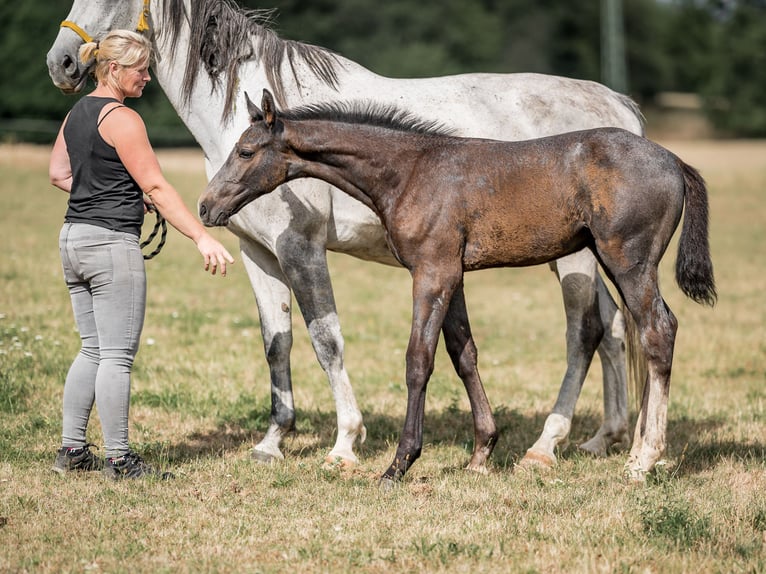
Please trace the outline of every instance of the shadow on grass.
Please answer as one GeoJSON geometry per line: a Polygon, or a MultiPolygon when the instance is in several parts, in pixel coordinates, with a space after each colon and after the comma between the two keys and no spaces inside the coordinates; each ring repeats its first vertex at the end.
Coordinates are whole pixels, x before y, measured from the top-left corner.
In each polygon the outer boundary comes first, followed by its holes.
{"type": "MultiPolygon", "coordinates": [[[[687,418],[671,419],[668,426],[669,456],[678,462],[677,476],[692,475],[708,470],[725,460],[751,460],[757,463],[766,462],[766,445],[758,443],[741,443],[733,441],[700,441],[699,436],[714,436],[716,430],[725,425],[725,421],[718,418],[694,419],[687,418]]],[[[252,411],[250,415],[234,420],[223,420],[213,431],[194,433],[171,448],[170,457],[177,461],[208,457],[222,456],[227,451],[240,450],[244,443],[251,447],[261,440],[268,422],[263,414],[252,411]]],[[[501,406],[493,413],[501,436],[491,458],[494,468],[510,471],[540,435],[548,412],[538,412],[531,415],[501,406]]],[[[287,457],[310,459],[322,458],[331,448],[336,434],[336,416],[334,412],[298,410],[296,416],[298,430],[296,436],[309,439],[296,446],[289,439],[283,446],[283,451],[287,457]]],[[[448,407],[439,412],[427,412],[424,433],[424,451],[431,445],[449,445],[464,449],[467,463],[473,444],[473,425],[470,412],[452,407],[448,407]]],[[[364,444],[356,446],[357,453],[362,459],[375,457],[388,452],[393,456],[403,424],[403,417],[373,412],[365,414],[367,438],[364,444]]],[[[583,455],[575,446],[592,437],[601,424],[601,415],[594,412],[577,413],[573,422],[568,446],[557,454],[563,460],[583,455]]],[[[626,452],[617,452],[609,455],[628,458],[626,452]]]]}
{"type": "Polygon", "coordinates": [[[724,461],[750,462],[761,465],[766,464],[766,445],[756,441],[719,440],[705,437],[715,437],[717,430],[727,425],[726,421],[718,417],[712,417],[704,419],[692,419],[688,417],[671,418],[668,425],[668,439],[670,455],[678,467],[671,471],[677,476],[691,476],[711,470],[724,461]]]}

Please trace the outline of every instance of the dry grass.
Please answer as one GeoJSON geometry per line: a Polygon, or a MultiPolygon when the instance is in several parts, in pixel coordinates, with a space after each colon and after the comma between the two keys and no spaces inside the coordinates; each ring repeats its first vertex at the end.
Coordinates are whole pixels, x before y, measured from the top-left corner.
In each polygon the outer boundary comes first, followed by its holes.
{"type": "MultiPolygon", "coordinates": [[[[322,469],[320,462],[334,440],[333,400],[297,312],[293,364],[299,431],[285,443],[286,461],[266,467],[251,462],[248,451],[267,426],[269,393],[255,304],[241,263],[225,280],[204,275],[193,245],[172,231],[164,253],[148,264],[150,302],[142,347],[135,370],[130,439],[154,463],[171,466],[179,477],[171,483],[104,484],[97,476],[54,477],[48,470],[59,441],[61,380],[78,345],[55,247],[66,198],[46,184],[47,149],[0,147],[0,223],[5,251],[0,290],[0,572],[276,572],[289,568],[304,572],[762,572],[766,570],[766,322],[763,246],[766,239],[766,144],[759,142],[670,142],[666,145],[704,173],[710,188],[713,254],[721,300],[712,312],[685,299],[671,280],[675,246],[663,262],[664,294],[680,321],[671,397],[668,457],[644,488],[621,482],[624,452],[596,461],[567,448],[553,473],[514,472],[514,464],[537,435],[556,395],[564,367],[564,322],[558,285],[547,267],[474,273],[467,277],[468,302],[480,354],[482,373],[502,434],[488,478],[463,473],[472,434],[467,401],[445,355],[440,352],[429,392],[424,453],[400,489],[384,495],[375,484],[392,456],[404,415],[403,357],[409,329],[410,283],[407,273],[330,253],[329,260],[346,341],[347,364],[370,434],[359,450],[363,463],[352,472],[322,469]]],[[[204,184],[201,154],[194,152],[162,153],[162,163],[191,206],[204,184]]],[[[600,366],[596,363],[586,381],[571,436],[575,444],[597,428],[601,415],[600,366]]],[[[102,443],[97,418],[93,417],[90,439],[102,443]]],[[[234,250],[234,237],[221,230],[218,235],[234,250]]]]}

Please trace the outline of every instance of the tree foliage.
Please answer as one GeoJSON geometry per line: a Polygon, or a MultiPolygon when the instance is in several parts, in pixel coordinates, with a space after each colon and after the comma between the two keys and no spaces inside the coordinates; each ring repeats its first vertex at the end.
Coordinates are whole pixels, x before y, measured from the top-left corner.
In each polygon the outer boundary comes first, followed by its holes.
{"type": "Polygon", "coordinates": [[[741,0],[730,10],[721,15],[721,24],[716,28],[715,51],[712,55],[709,81],[704,84],[702,90],[709,115],[717,127],[734,135],[753,137],[766,136],[766,0],[741,0]]]}
{"type": "MultiPolygon", "coordinates": [[[[282,36],[330,48],[380,74],[395,77],[418,77],[475,71],[498,72],[540,72],[601,81],[601,30],[599,1],[573,2],[566,0],[374,0],[274,0],[267,6],[260,0],[241,0],[240,4],[252,8],[275,8],[274,27],[282,36]]],[[[661,91],[695,92],[703,97],[706,113],[722,133],[748,137],[766,136],[766,0],[623,0],[625,42],[630,95],[646,106],[661,91]]],[[[5,80],[0,84],[0,137],[52,140],[54,129],[75,99],[62,96],[50,83],[44,58],[70,8],[71,0],[0,0],[0,73],[5,80]]],[[[175,143],[190,138],[156,83],[151,83],[140,100],[131,103],[144,115],[154,143],[175,143]]]]}

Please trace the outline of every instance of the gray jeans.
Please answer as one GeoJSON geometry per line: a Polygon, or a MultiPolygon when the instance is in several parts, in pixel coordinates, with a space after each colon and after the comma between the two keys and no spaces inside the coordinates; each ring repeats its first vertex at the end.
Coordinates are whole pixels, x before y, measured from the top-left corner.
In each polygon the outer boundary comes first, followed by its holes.
{"type": "Polygon", "coordinates": [[[146,277],[143,257],[139,247],[139,238],[131,234],[80,223],[65,223],[60,233],[59,244],[65,280],[69,290],[75,319],[83,345],[69,369],[64,386],[62,446],[77,447],[86,444],[86,429],[92,408],[96,404],[103,432],[105,457],[117,457],[128,452],[128,421],[132,364],[137,353],[144,320],[146,303],[146,277]]]}

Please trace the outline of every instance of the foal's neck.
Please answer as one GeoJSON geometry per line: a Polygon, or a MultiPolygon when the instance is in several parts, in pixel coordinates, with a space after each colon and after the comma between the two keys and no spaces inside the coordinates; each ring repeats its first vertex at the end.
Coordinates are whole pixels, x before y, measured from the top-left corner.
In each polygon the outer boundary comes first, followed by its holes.
{"type": "Polygon", "coordinates": [[[296,122],[285,122],[285,138],[299,159],[299,177],[314,177],[328,182],[371,208],[383,219],[394,201],[403,190],[415,163],[423,150],[421,135],[357,124],[304,120],[296,122]]]}

